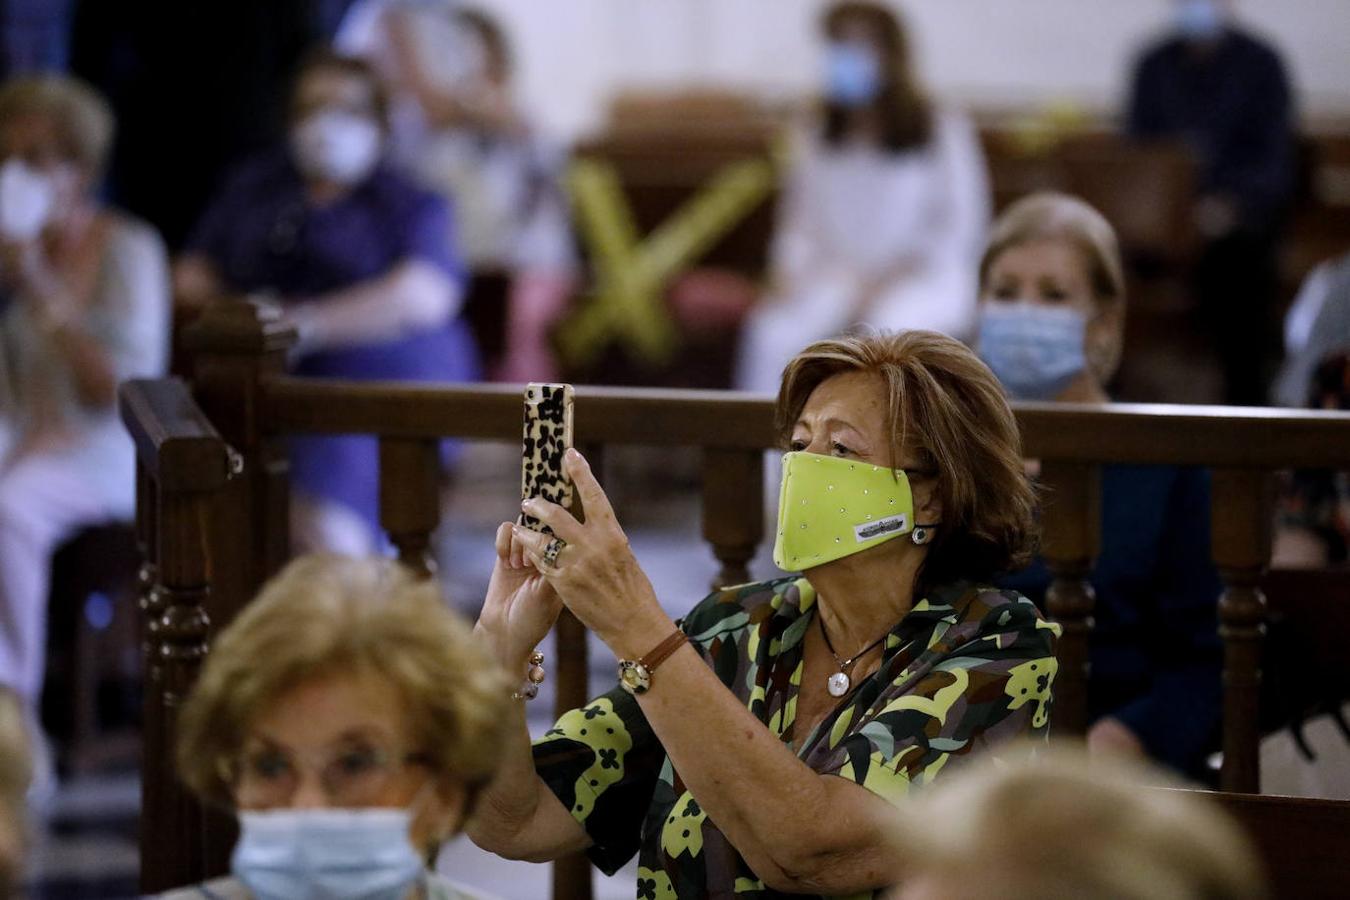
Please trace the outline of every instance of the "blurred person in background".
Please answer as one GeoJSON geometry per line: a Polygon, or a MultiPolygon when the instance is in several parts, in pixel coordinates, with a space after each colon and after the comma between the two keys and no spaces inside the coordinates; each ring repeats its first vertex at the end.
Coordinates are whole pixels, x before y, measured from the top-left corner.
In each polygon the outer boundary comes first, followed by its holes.
{"type": "Polygon", "coordinates": [[[506,33],[491,15],[449,0],[369,0],[354,7],[338,39],[338,47],[367,56],[392,88],[393,159],[420,183],[453,201],[462,256],[474,274],[508,278],[505,341],[497,377],[519,381],[555,380],[557,365],[548,342],[549,329],[561,317],[572,289],[575,265],[566,199],[559,178],[564,156],[539,138],[515,100],[512,89],[514,62],[506,33]]]}
{"type": "Polygon", "coordinates": [[[73,8],[70,36],[70,71],[98,88],[112,104],[120,126],[109,164],[107,191],[113,201],[156,225],[173,253],[179,251],[206,204],[219,189],[225,174],[242,159],[273,146],[285,131],[287,89],[298,62],[307,48],[331,37],[332,22],[351,0],[139,0],[133,3],[108,3],[101,0],[56,0],[73,8]]]}
{"type": "Polygon", "coordinates": [[[293,560],[218,637],[180,716],[177,767],[186,784],[203,800],[236,813],[241,832],[231,859],[231,876],[162,895],[175,900],[293,900],[309,898],[368,900],[472,900],[476,897],[426,869],[425,860],[462,828],[478,793],[496,771],[509,690],[504,676],[474,639],[470,627],[446,607],[434,580],[420,580],[392,559],[315,556],[293,560]]]}
{"type": "Polygon", "coordinates": [[[25,854],[29,838],[27,823],[28,819],[26,799],[33,775],[32,750],[27,723],[28,715],[20,698],[9,689],[0,688],[0,898],[22,897],[18,889],[25,869],[25,854]]]}
{"type": "MultiPolygon", "coordinates": [[[[1192,467],[1112,464],[1101,467],[1100,551],[1090,577],[1096,596],[1090,660],[1088,745],[1092,750],[1145,753],[1196,779],[1202,778],[1219,722],[1221,649],[1216,611],[1221,585],[1210,558],[1209,481],[1206,471],[1192,467]]],[[[1119,247],[1112,227],[1096,210],[1074,197],[1038,193],[1015,203],[996,221],[980,269],[979,352],[1014,399],[1085,403],[1109,403],[1107,387],[1121,357],[1126,298],[1119,247]]],[[[1041,559],[1003,582],[1043,606],[1051,575],[1041,559]]]]}
{"type": "MultiPolygon", "coordinates": [[[[1305,282],[1285,319],[1285,360],[1273,392],[1275,402],[1284,407],[1350,411],[1350,253],[1315,268],[1305,282]]],[[[1285,477],[1281,484],[1278,521],[1272,553],[1272,568],[1315,567],[1345,563],[1350,557],[1350,472],[1302,470],[1285,477]]]]}
{"type": "Polygon", "coordinates": [[[967,339],[974,322],[975,270],[989,215],[989,191],[986,168],[974,125],[960,112],[940,107],[923,89],[915,72],[907,31],[889,8],[872,2],[844,2],[832,6],[821,21],[825,45],[825,105],[813,132],[796,138],[771,253],[771,283],[767,294],[746,320],[735,381],[743,390],[774,391],[793,348],[863,324],[886,329],[928,329],[967,339]]]}
{"type": "Polygon", "coordinates": [[[1257,900],[1267,895],[1256,849],[1234,821],[1200,792],[1176,789],[1159,771],[1118,760],[1108,762],[1062,749],[1043,752],[1018,763],[995,765],[983,762],[937,785],[907,803],[895,826],[897,850],[910,862],[911,877],[886,895],[885,900],[1257,900]]]}
{"type": "Polygon", "coordinates": [[[1225,403],[1264,404],[1276,348],[1271,340],[1277,299],[1277,251],[1294,184],[1294,109],[1285,68],[1276,50],[1240,28],[1234,19],[1231,0],[1174,0],[1174,33],[1146,51],[1136,64],[1127,113],[1127,131],[1135,139],[1180,139],[1196,158],[1199,180],[1194,219],[1202,244],[1194,278],[1194,291],[1206,328],[1214,333],[1225,377],[1225,403]]]}
{"type": "MultiPolygon", "coordinates": [[[[38,736],[36,712],[45,668],[46,623],[51,557],[60,543],[82,527],[134,517],[134,449],[116,414],[116,388],[123,379],[161,376],[166,363],[170,306],[168,262],[160,236],[144,222],[101,204],[96,195],[115,125],[107,103],[87,85],[64,76],[15,79],[0,86],[0,681],[21,696],[38,736]]],[[[38,741],[39,767],[45,766],[44,742],[38,741]]]]}
{"type": "MultiPolygon", "coordinates": [[[[292,91],[289,146],[244,163],[206,212],[175,269],[176,300],[186,307],[200,307],[232,295],[250,293],[272,298],[300,333],[293,371],[302,376],[415,381],[472,381],[478,374],[477,352],[461,317],[462,273],[454,253],[451,216],[445,201],[393,172],[385,160],[387,102],[379,80],[367,63],[319,49],[303,63],[292,91]]],[[[378,531],[378,448],[374,436],[300,437],[291,440],[294,536],[301,547],[364,554],[376,547],[378,531]]]]}

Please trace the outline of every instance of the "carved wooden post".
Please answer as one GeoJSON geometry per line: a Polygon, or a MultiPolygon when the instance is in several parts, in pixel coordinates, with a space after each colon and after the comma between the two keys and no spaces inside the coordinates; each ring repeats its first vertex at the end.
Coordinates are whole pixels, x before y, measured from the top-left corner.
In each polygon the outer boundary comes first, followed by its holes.
{"type": "Polygon", "coordinates": [[[1260,658],[1265,627],[1265,597],[1258,583],[1269,557],[1270,531],[1269,475],[1265,471],[1240,469],[1214,469],[1212,483],[1211,512],[1212,556],[1225,587],[1219,601],[1219,627],[1224,646],[1223,695],[1223,762],[1220,787],[1225,791],[1259,793],[1259,727],[1258,710],[1261,679],[1260,658]]]}
{"type": "Polygon", "coordinates": [[[224,625],[289,558],[289,494],[288,463],[283,442],[270,432],[263,418],[263,380],[283,373],[287,351],[296,341],[296,331],[274,310],[248,301],[231,301],[212,306],[185,332],[184,345],[191,354],[194,397],[220,435],[238,452],[238,475],[227,488],[213,523],[216,528],[213,543],[215,565],[211,614],[218,627],[224,625]]]}
{"type": "MultiPolygon", "coordinates": [[[[189,353],[194,398],[219,435],[233,448],[228,456],[233,477],[213,499],[211,514],[204,527],[209,549],[211,591],[200,599],[204,613],[215,630],[225,626],[289,556],[289,505],[288,462],[282,442],[268,431],[263,415],[263,381],[284,372],[286,353],[296,340],[295,330],[276,311],[250,302],[233,301],[211,307],[184,333],[184,346],[189,353]]],[[[228,869],[228,854],[234,838],[233,818],[209,812],[202,817],[203,848],[192,881],[224,874],[228,869]]],[[[191,610],[175,608],[169,603],[176,629],[172,654],[183,661],[192,658],[196,630],[202,626],[191,610]]],[[[172,722],[166,722],[166,734],[172,734],[172,722]]]]}
{"type": "MultiPolygon", "coordinates": [[[[555,626],[556,674],[555,718],[572,709],[582,706],[590,699],[588,657],[588,635],[586,629],[569,610],[564,609],[555,626]]],[[[556,859],[552,868],[552,900],[590,900],[593,896],[593,882],[590,862],[584,854],[578,853],[556,859]]],[[[601,445],[588,445],[580,448],[596,477],[603,483],[604,454],[601,445]]],[[[572,511],[580,516],[582,512],[579,500],[574,496],[572,511]]]]}
{"type": "Polygon", "coordinates": [[[1048,461],[1042,463],[1042,553],[1053,578],[1046,596],[1047,614],[1064,628],[1057,649],[1058,673],[1053,687],[1054,699],[1051,726],[1054,735],[1082,736],[1086,730],[1090,635],[1096,596],[1088,579],[1096,553],[1100,519],[1099,503],[1100,471],[1097,465],[1048,461]]]}
{"type": "MultiPolygon", "coordinates": [[[[226,817],[203,810],[177,778],[173,761],[178,711],[196,678],[206,653],[210,621],[208,613],[211,506],[227,477],[227,451],[218,437],[191,435],[181,444],[172,436],[158,443],[153,481],[144,458],[138,460],[139,530],[147,561],[143,569],[147,681],[141,827],[141,889],[149,894],[201,880],[225,869],[234,829],[226,817]]],[[[152,424],[172,427],[180,423],[162,419],[152,424]]]]}
{"type": "Polygon", "coordinates": [[[141,564],[138,574],[138,593],[142,627],[142,648],[144,675],[142,720],[142,755],[148,765],[143,766],[141,790],[142,821],[141,826],[141,891],[154,892],[171,886],[168,873],[160,874],[147,856],[147,850],[160,841],[157,811],[166,808],[164,790],[169,779],[149,775],[162,773],[165,761],[173,759],[171,749],[165,746],[164,718],[161,713],[163,676],[159,654],[163,615],[165,607],[163,594],[159,587],[159,569],[158,486],[142,461],[138,459],[136,466],[137,492],[136,531],[141,564]]]}
{"type": "Polygon", "coordinates": [[[143,890],[156,891],[199,881],[207,870],[207,835],[202,809],[177,779],[173,770],[173,745],[179,708],[194,680],[206,653],[209,622],[204,604],[209,588],[206,568],[205,499],[199,494],[161,492],[159,544],[160,574],[156,605],[161,607],[156,645],[151,648],[157,662],[160,699],[157,745],[161,747],[157,813],[154,817],[155,826],[174,836],[169,840],[144,841],[150,835],[142,834],[143,890]],[[164,853],[165,847],[174,847],[174,853],[164,853]]]}
{"type": "Polygon", "coordinates": [[[705,448],[703,456],[702,534],[710,544],[721,566],[712,584],[713,589],[749,582],[748,565],[763,538],[764,510],[764,454],[760,450],[732,450],[705,448]]]}
{"type": "Polygon", "coordinates": [[[438,441],[381,438],[379,446],[380,473],[379,478],[381,524],[398,551],[400,561],[423,577],[430,577],[436,571],[436,564],[431,548],[431,537],[440,520],[440,458],[438,441]]]}

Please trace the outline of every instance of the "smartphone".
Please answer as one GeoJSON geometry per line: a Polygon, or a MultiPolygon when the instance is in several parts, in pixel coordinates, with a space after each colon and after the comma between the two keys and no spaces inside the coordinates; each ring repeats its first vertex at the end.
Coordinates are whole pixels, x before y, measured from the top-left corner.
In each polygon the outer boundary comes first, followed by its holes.
{"type": "MultiPolygon", "coordinates": [[[[573,441],[573,387],[568,384],[544,383],[529,383],[524,390],[524,423],[522,445],[521,499],[539,497],[568,508],[572,500],[572,484],[563,472],[563,458],[573,441]]],[[[544,534],[551,534],[552,530],[538,519],[522,513],[518,521],[522,526],[544,534]]]]}

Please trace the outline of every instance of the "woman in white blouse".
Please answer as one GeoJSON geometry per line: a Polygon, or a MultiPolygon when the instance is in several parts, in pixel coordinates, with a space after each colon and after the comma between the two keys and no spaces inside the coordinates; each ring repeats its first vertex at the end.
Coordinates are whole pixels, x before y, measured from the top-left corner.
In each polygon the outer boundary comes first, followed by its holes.
{"type": "Polygon", "coordinates": [[[745,390],[774,391],[793,347],[864,325],[888,329],[927,328],[965,339],[973,327],[977,289],[975,273],[989,215],[989,193],[984,160],[973,125],[963,114],[936,107],[915,81],[904,27],[890,10],[870,1],[835,4],[822,19],[826,41],[826,101],[814,133],[797,137],[779,211],[778,229],[772,250],[772,281],[767,295],[747,321],[738,363],[737,385],[745,390]]]}
{"type": "Polygon", "coordinates": [[[167,355],[169,294],[166,253],[159,235],[148,224],[101,205],[95,193],[112,138],[113,117],[106,103],[92,89],[72,79],[51,76],[11,81],[0,87],[0,684],[16,691],[33,718],[42,686],[50,558],[57,545],[84,525],[131,518],[134,510],[134,450],[115,413],[118,382],[162,373],[167,355]]]}

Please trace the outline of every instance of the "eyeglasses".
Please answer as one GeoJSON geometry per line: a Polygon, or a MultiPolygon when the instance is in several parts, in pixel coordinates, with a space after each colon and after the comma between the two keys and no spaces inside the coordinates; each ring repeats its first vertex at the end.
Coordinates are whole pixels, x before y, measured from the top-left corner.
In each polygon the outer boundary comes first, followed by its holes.
{"type": "Polygon", "coordinates": [[[428,765],[431,759],[424,753],[410,753],[362,741],[314,755],[301,755],[276,747],[262,747],[245,751],[231,768],[237,799],[242,807],[274,807],[289,804],[300,784],[305,770],[315,773],[326,797],[333,806],[361,807],[380,804],[397,776],[409,765],[428,765]]]}

